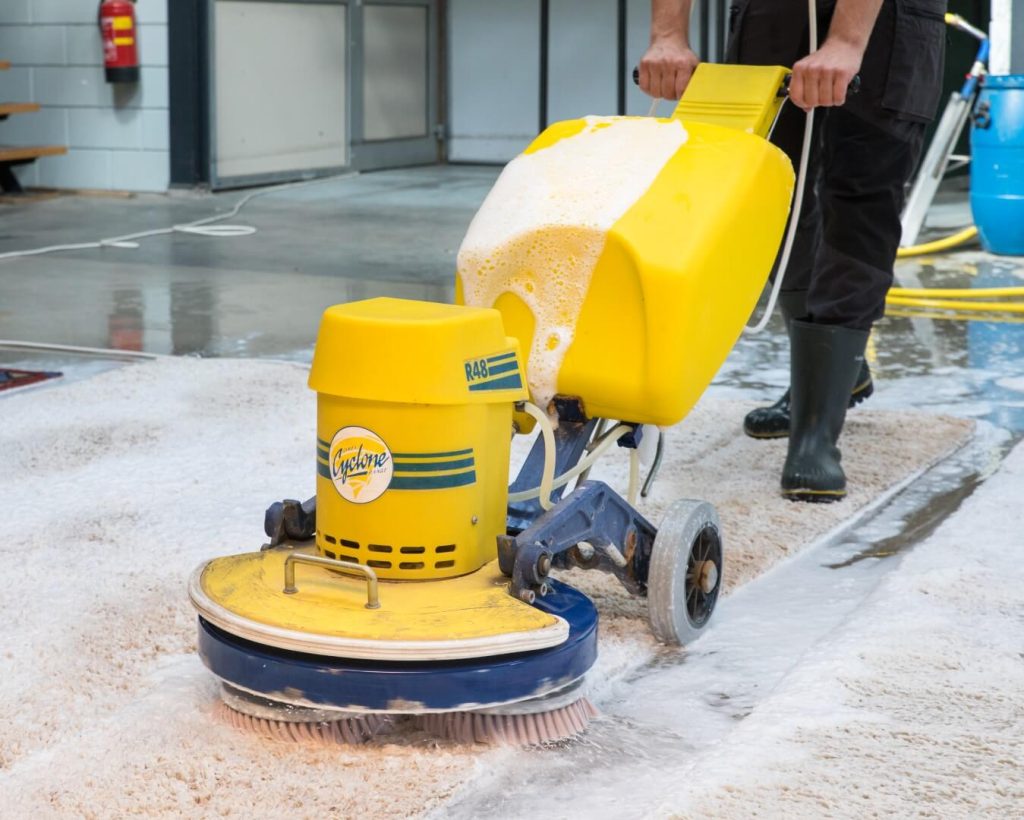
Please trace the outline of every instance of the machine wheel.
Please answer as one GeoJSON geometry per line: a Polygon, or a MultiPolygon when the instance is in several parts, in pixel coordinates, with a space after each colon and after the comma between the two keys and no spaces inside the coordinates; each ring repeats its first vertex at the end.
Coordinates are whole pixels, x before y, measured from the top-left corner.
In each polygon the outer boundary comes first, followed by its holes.
{"type": "Polygon", "coordinates": [[[648,580],[648,615],[652,631],[658,639],[667,644],[683,645],[697,638],[709,621],[717,601],[721,586],[724,554],[718,515],[711,503],[681,498],[670,507],[657,533],[652,551],[648,580]]]}

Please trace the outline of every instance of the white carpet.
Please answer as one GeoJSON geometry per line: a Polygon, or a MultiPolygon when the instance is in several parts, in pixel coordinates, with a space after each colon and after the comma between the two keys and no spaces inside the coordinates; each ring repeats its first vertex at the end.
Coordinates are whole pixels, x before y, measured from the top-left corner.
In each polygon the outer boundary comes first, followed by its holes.
{"type": "MultiPolygon", "coordinates": [[[[424,737],[402,737],[361,748],[316,749],[277,744],[237,733],[211,718],[217,687],[194,654],[194,614],[185,596],[187,576],[201,560],[260,547],[263,510],[272,499],[312,495],[314,484],[315,401],[300,367],[251,361],[169,359],[113,370],[86,381],[12,396],[0,401],[0,485],[7,522],[0,555],[7,567],[7,582],[0,598],[0,815],[13,817],[220,816],[256,817],[407,816],[437,805],[476,773],[496,765],[513,765],[517,751],[438,746],[424,737]]],[[[785,502],[776,493],[785,443],[749,441],[739,431],[744,405],[706,400],[669,438],[667,467],[647,510],[654,523],[673,497],[701,497],[718,504],[727,541],[727,586],[731,589],[830,529],[878,494],[943,455],[970,434],[970,422],[910,414],[854,412],[842,443],[853,492],[842,505],[810,506],[785,502]]],[[[642,603],[625,597],[604,578],[576,578],[603,606],[600,677],[618,677],[650,656],[655,648],[641,620],[642,603]]],[[[621,455],[596,473],[623,487],[626,459],[621,455]]]]}

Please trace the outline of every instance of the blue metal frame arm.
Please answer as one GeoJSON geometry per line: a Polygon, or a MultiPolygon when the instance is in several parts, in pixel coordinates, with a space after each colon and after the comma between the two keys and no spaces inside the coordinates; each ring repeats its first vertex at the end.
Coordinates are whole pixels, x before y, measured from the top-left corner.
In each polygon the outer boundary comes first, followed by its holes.
{"type": "MultiPolygon", "coordinates": [[[[598,420],[568,421],[563,418],[555,430],[555,476],[560,475],[577,464],[584,454],[598,420]]],[[[510,487],[510,492],[520,492],[538,487],[541,482],[545,458],[544,437],[538,436],[533,445],[515,480],[510,487]]],[[[507,531],[514,534],[530,527],[544,512],[537,497],[526,501],[510,502],[508,506],[507,531]]],[[[558,487],[551,493],[552,503],[558,503],[564,492],[565,487],[558,487]]]]}
{"type": "Polygon", "coordinates": [[[624,499],[601,481],[586,481],[555,507],[538,518],[531,526],[517,534],[498,537],[499,566],[504,574],[511,577],[511,594],[531,604],[538,595],[543,596],[550,587],[547,578],[551,568],[579,567],[610,572],[633,594],[645,595],[656,528],[624,499]]]}

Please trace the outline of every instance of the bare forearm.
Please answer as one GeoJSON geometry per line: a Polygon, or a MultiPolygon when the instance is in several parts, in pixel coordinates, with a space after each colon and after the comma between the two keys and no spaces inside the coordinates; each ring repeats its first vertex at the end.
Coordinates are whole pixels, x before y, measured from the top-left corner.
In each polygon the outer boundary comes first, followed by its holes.
{"type": "Polygon", "coordinates": [[[650,46],[639,64],[639,81],[641,89],[652,96],[668,99],[679,99],[686,87],[699,61],[689,46],[689,24],[691,0],[651,0],[651,31],[650,46]]]}
{"type": "Polygon", "coordinates": [[[651,5],[651,44],[667,41],[679,43],[689,47],[689,24],[692,0],[652,0],[651,5]]]}
{"type": "Polygon", "coordinates": [[[790,87],[790,97],[795,104],[806,110],[819,106],[836,106],[845,104],[848,85],[860,69],[864,54],[883,0],[838,0],[826,39],[819,50],[796,63],[793,68],[793,75],[790,87]]]}
{"type": "Polygon", "coordinates": [[[859,51],[863,55],[880,10],[883,0],[838,0],[828,33],[828,40],[836,39],[859,51]]]}

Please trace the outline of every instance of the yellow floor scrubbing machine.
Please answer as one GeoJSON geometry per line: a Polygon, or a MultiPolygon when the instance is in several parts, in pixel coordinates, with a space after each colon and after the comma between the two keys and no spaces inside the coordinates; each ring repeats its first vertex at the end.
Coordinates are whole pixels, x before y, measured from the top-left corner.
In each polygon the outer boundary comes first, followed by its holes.
{"type": "Polygon", "coordinates": [[[584,677],[596,659],[598,612],[586,595],[552,577],[552,569],[581,567],[613,573],[632,593],[648,597],[651,628],[664,642],[685,643],[706,627],[721,589],[723,554],[718,516],[707,502],[680,500],[657,529],[637,510],[638,448],[689,412],[735,343],[762,290],[783,233],[794,175],[787,158],[764,139],[779,107],[786,69],[702,65],[672,118],[591,118],[553,125],[506,168],[475,218],[460,252],[456,306],[384,298],[330,307],[322,318],[309,383],[318,394],[315,499],[272,504],[264,524],[271,541],[261,551],[213,559],[195,570],[189,592],[199,615],[199,653],[205,665],[223,682],[223,712],[232,723],[281,739],[359,742],[406,715],[428,732],[455,740],[536,744],[581,733],[594,713],[583,692],[584,677]],[[596,458],[615,445],[630,450],[632,481],[628,499],[587,475],[596,458]],[[510,438],[538,427],[541,434],[509,488],[510,438]]]}

